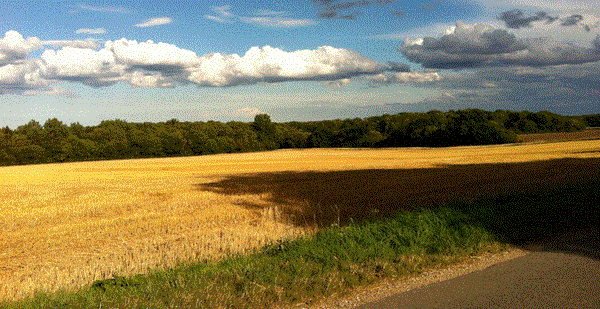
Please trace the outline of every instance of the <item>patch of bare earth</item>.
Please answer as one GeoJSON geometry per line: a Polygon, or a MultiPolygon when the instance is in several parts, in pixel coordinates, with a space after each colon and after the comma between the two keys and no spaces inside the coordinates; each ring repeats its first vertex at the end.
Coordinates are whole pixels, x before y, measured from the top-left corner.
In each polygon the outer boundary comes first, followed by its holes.
{"type": "Polygon", "coordinates": [[[600,139],[600,128],[591,128],[576,132],[543,133],[535,134],[524,134],[518,136],[524,143],[530,143],[551,142],[573,140],[583,140],[600,139]]]}

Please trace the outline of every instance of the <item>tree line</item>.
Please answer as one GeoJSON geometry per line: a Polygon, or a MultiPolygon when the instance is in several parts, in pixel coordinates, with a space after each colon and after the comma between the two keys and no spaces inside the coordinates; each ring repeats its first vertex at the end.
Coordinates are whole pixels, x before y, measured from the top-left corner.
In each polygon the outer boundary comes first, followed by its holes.
{"type": "Polygon", "coordinates": [[[203,122],[181,122],[175,119],[158,123],[133,123],[120,120],[106,120],[95,126],[84,126],[78,123],[66,124],[55,118],[47,120],[43,125],[34,120],[13,130],[8,127],[0,128],[0,165],[9,165],[115,159],[183,156],[260,151],[288,148],[343,147],[392,147],[415,146],[440,147],[449,146],[495,144],[519,142],[517,134],[527,133],[564,132],[581,130],[588,126],[600,126],[600,115],[570,117],[547,112],[516,112],[499,110],[492,112],[474,109],[447,112],[433,111],[425,113],[404,113],[363,118],[302,122],[274,123],[267,114],[257,115],[251,123],[233,121],[225,123],[213,121],[203,122]]]}

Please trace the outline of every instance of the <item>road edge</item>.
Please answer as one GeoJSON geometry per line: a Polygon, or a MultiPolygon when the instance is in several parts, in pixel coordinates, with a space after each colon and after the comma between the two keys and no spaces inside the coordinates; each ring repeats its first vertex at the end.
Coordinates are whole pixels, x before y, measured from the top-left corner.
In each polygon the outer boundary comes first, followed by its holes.
{"type": "Polygon", "coordinates": [[[334,295],[309,306],[298,304],[291,308],[322,309],[345,308],[352,308],[382,299],[396,294],[405,292],[426,286],[431,284],[448,280],[474,272],[483,270],[497,264],[524,256],[532,252],[514,247],[509,250],[493,254],[489,253],[472,257],[465,261],[448,267],[428,270],[419,275],[409,278],[393,278],[387,279],[370,286],[358,288],[349,294],[342,297],[334,295]]]}

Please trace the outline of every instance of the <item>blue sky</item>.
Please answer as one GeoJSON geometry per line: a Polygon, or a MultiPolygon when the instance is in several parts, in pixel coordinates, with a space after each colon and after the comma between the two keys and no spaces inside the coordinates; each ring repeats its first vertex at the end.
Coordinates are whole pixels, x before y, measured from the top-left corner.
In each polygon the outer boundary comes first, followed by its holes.
{"type": "Polygon", "coordinates": [[[390,0],[155,1],[0,1],[0,104],[0,126],[16,126],[34,119],[41,122],[53,117],[68,123],[96,124],[105,119],[122,119],[136,122],[175,119],[194,121],[219,120],[251,120],[256,113],[267,112],[277,121],[308,120],[365,116],[406,111],[444,110],[474,107],[487,109],[544,110],[570,114],[599,113],[600,49],[600,4],[590,0],[493,0],[460,1],[449,0],[394,1],[390,0]]]}

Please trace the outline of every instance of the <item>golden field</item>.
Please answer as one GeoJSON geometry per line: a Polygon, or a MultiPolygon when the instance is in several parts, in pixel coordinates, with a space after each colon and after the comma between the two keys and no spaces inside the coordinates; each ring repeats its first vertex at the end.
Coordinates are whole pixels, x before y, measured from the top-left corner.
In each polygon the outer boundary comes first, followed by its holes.
{"type": "Polygon", "coordinates": [[[269,152],[174,158],[128,160],[0,167],[0,299],[12,299],[28,295],[37,289],[52,291],[61,288],[74,288],[116,275],[127,275],[192,261],[217,258],[227,254],[250,251],[279,239],[297,237],[314,231],[316,226],[349,221],[371,215],[383,214],[417,204],[430,205],[454,200],[484,197],[509,191],[548,187],[562,183],[597,178],[600,173],[600,140],[551,143],[442,148],[280,150],[269,152]]]}

